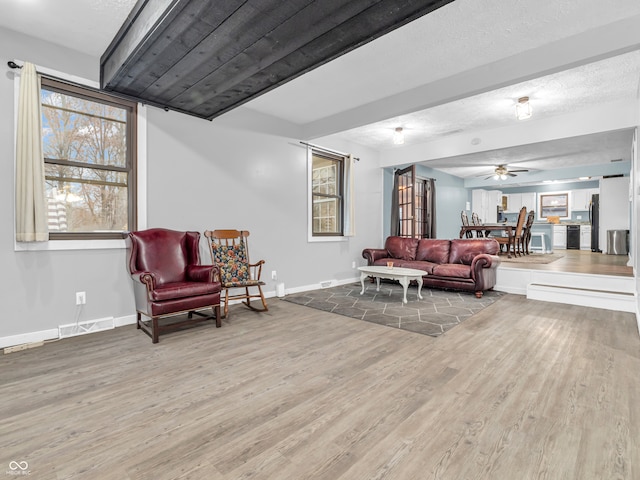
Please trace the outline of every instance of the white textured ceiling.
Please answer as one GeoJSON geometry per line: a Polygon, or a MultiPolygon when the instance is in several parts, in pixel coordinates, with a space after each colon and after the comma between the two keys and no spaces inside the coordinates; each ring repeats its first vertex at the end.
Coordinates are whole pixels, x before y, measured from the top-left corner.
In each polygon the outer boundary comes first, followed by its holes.
{"type": "MultiPolygon", "coordinates": [[[[310,72],[250,102],[243,106],[300,125],[307,140],[329,134],[379,150],[417,147],[431,141],[503,127],[515,122],[513,110],[517,97],[530,95],[535,115],[529,122],[541,122],[607,103],[631,101],[637,103],[640,72],[640,41],[637,33],[640,22],[640,0],[555,0],[547,3],[539,0],[456,0],[442,8],[310,72]],[[406,145],[399,148],[388,145],[394,128],[399,126],[406,128],[406,145]],[[557,57],[545,64],[545,57],[557,57]]],[[[0,26],[47,40],[96,57],[96,64],[136,2],[132,0],[0,0],[0,26]]],[[[583,135],[543,143],[531,141],[525,145],[467,155],[449,151],[445,159],[432,158],[427,164],[464,177],[479,175],[485,167],[499,163],[516,164],[543,170],[602,162],[628,154],[630,131],[583,135]]]]}
{"type": "Polygon", "coordinates": [[[135,4],[137,0],[0,0],[0,26],[13,30],[98,57],[103,53],[135,4]]]}
{"type": "Polygon", "coordinates": [[[513,55],[518,55],[540,46],[631,16],[640,14],[640,2],[636,0],[619,0],[608,2],[597,0],[557,0],[542,3],[538,0],[455,0],[455,1],[325,65],[250,102],[249,107],[302,125],[326,117],[479,67],[513,55]]]}
{"type": "MultiPolygon", "coordinates": [[[[430,167],[457,176],[465,178],[489,176],[497,165],[507,165],[509,169],[529,169],[532,173],[538,171],[550,171],[571,168],[577,165],[584,166],[602,165],[629,159],[630,147],[633,136],[633,130],[619,130],[566,138],[551,141],[528,144],[506,149],[492,150],[432,160],[423,163],[430,167]]],[[[527,177],[521,173],[519,177],[527,177]]]]}
{"type": "Polygon", "coordinates": [[[636,102],[640,76],[640,51],[634,51],[603,60],[534,79],[412,113],[391,118],[340,133],[341,138],[380,150],[398,148],[391,143],[395,127],[403,127],[406,145],[415,145],[453,134],[510,126],[521,122],[515,116],[516,99],[525,96],[529,96],[533,112],[533,117],[525,122],[582,111],[600,105],[615,102],[636,102]]]}

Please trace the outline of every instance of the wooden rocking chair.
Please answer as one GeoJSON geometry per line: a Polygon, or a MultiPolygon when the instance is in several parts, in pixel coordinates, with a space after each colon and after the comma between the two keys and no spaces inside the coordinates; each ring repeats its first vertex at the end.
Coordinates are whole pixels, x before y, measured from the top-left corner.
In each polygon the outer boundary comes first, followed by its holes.
{"type": "Polygon", "coordinates": [[[252,265],[249,260],[248,241],[249,231],[227,230],[204,231],[205,237],[209,239],[212,262],[219,268],[222,287],[224,294],[224,318],[228,313],[229,300],[244,300],[245,305],[255,311],[267,311],[268,309],[262,289],[262,287],[266,283],[260,280],[264,259],[252,265]],[[262,308],[255,308],[251,303],[251,299],[257,299],[261,299],[262,308]],[[243,293],[230,295],[229,289],[244,289],[243,293]],[[250,293],[251,286],[257,288],[258,293],[250,293]]]}

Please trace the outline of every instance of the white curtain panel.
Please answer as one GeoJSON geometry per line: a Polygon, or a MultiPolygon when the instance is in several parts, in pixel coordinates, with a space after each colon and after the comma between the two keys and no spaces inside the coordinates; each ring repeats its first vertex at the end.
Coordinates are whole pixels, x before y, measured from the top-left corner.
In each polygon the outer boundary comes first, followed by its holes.
{"type": "Polygon", "coordinates": [[[37,242],[48,241],[47,208],[45,185],[42,139],[40,93],[40,79],[33,64],[25,62],[21,70],[16,147],[16,238],[17,242],[37,242]]]}
{"type": "Polygon", "coordinates": [[[354,157],[351,155],[345,158],[345,191],[346,204],[345,207],[345,222],[344,229],[345,227],[344,236],[355,236],[356,233],[355,228],[355,178],[354,157]]]}

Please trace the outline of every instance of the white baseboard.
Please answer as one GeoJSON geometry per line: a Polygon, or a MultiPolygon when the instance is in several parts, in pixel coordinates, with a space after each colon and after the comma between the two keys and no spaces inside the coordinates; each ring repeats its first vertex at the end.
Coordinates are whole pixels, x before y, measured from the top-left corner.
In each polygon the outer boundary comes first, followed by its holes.
{"type": "MultiPolygon", "coordinates": [[[[0,348],[4,348],[19,345],[23,345],[54,340],[58,340],[60,337],[60,333],[59,328],[55,328],[9,336],[0,337],[0,348]]],[[[114,318],[114,325],[117,327],[134,324],[136,323],[136,314],[114,318]]]]}
{"type": "Polygon", "coordinates": [[[51,340],[58,339],[59,333],[58,328],[51,329],[15,335],[3,337],[0,337],[0,348],[4,348],[19,345],[29,344],[51,340]]]}
{"type": "Polygon", "coordinates": [[[360,276],[355,278],[346,279],[340,280],[329,280],[330,284],[326,285],[325,281],[315,284],[297,287],[289,289],[285,289],[285,295],[288,294],[301,293],[303,292],[321,289],[344,285],[360,281],[360,276]]]}

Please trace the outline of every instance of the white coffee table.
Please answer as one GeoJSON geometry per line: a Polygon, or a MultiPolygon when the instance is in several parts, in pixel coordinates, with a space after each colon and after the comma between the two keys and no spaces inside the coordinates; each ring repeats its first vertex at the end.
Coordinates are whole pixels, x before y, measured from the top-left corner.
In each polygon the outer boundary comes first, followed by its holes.
{"type": "Polygon", "coordinates": [[[360,279],[362,286],[361,296],[365,290],[365,279],[370,276],[376,278],[377,287],[376,291],[380,291],[380,278],[396,280],[402,285],[404,294],[403,303],[407,303],[407,288],[411,280],[416,280],[418,284],[417,297],[422,300],[421,290],[423,285],[423,276],[429,273],[421,270],[398,267],[374,266],[358,267],[358,269],[361,273],[360,279]]]}

